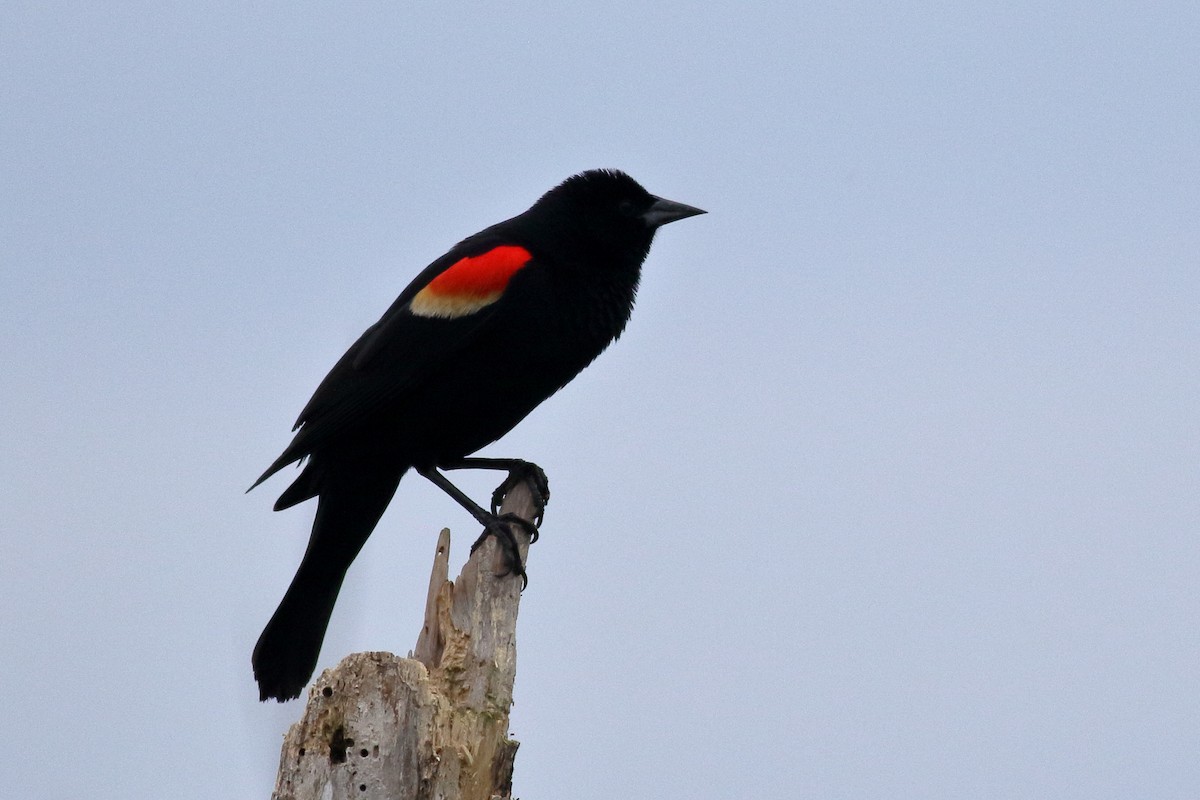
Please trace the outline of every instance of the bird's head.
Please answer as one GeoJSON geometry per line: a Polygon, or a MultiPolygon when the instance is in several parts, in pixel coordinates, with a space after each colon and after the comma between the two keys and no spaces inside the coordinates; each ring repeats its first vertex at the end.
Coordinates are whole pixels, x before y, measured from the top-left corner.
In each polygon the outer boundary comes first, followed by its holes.
{"type": "Polygon", "coordinates": [[[618,170],[596,169],[574,175],[545,194],[530,211],[547,211],[546,219],[554,224],[569,227],[572,235],[583,236],[605,250],[614,250],[636,256],[639,263],[645,257],[657,229],[668,223],[706,212],[698,208],[652,195],[630,176],[618,170]]]}

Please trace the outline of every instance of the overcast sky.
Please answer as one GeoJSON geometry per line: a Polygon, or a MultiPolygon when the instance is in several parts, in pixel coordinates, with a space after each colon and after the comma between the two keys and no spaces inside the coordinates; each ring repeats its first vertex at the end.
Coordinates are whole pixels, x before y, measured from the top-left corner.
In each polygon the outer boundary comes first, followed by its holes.
{"type": "MultiPolygon", "coordinates": [[[[527,457],[544,465],[554,490],[521,609],[514,734],[521,742],[514,787],[520,798],[1187,798],[1200,797],[1200,44],[1197,3],[464,3],[8,2],[0,7],[0,663],[6,690],[0,782],[6,797],[267,798],[283,733],[303,707],[258,704],[248,656],[303,553],[313,507],[270,512],[285,479],[242,493],[288,442],[290,425],[326,370],[420,269],[465,235],[518,212],[567,175],[592,167],[621,167],[655,193],[710,210],[659,233],[627,334],[589,370],[484,454],[527,457]]],[[[322,669],[357,650],[407,651],[415,644],[437,531],[449,524],[461,553],[479,531],[433,486],[410,476],[349,576],[321,657],[322,669]]],[[[494,474],[463,481],[486,498],[494,474]]]]}

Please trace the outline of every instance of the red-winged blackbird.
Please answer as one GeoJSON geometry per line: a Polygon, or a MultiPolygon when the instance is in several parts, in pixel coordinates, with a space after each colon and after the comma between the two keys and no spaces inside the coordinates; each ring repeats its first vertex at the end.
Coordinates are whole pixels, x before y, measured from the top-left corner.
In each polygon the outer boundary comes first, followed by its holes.
{"type": "Polygon", "coordinates": [[[529,210],[465,239],[425,269],[332,368],[298,418],[294,440],[256,482],[255,486],[292,462],[308,458],[304,469],[273,506],[278,511],[314,497],[319,498],[309,545],[293,581],[254,649],[252,661],[262,700],[297,698],[314,671],[328,622],[345,573],[386,509],[404,473],[412,468],[448,492],[485,526],[485,533],[505,537],[512,571],[525,575],[505,520],[481,508],[450,484],[439,469],[490,468],[542,471],[519,460],[466,458],[506,433],[543,401],[569,382],[621,334],[631,314],[641,268],[658,227],[704,211],[652,195],[630,177],[618,171],[596,170],[573,176],[541,197],[529,210]]]}

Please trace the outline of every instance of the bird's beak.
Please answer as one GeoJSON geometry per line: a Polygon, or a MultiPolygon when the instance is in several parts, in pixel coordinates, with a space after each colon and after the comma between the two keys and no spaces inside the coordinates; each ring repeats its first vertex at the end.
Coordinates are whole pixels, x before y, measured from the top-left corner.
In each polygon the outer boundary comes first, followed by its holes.
{"type": "Polygon", "coordinates": [[[655,198],[654,202],[642,216],[649,228],[656,228],[671,222],[697,215],[706,213],[704,210],[681,203],[661,198],[655,198]]]}

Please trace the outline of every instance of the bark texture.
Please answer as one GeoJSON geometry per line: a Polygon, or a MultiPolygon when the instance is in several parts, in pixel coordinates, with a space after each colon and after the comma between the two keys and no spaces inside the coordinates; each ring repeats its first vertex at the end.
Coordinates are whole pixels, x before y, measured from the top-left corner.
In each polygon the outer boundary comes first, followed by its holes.
{"type": "MultiPolygon", "coordinates": [[[[522,583],[519,577],[505,574],[501,551],[492,537],[472,555],[455,581],[448,581],[450,530],[443,530],[438,540],[423,627],[409,659],[384,652],[354,653],[324,672],[310,689],[304,717],[289,729],[284,741],[273,800],[486,800],[511,797],[512,771],[518,743],[507,736],[516,670],[515,629],[522,583]]],[[[533,521],[540,510],[536,493],[521,481],[508,494],[501,510],[533,521]]],[[[514,526],[523,560],[528,554],[528,536],[514,526]]]]}

